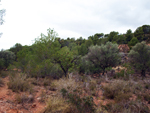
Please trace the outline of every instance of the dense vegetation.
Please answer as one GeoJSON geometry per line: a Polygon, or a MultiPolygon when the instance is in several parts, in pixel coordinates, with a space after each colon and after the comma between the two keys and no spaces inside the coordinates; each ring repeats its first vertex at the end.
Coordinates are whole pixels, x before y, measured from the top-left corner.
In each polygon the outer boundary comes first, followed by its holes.
{"type": "MultiPolygon", "coordinates": [[[[84,39],[81,37],[77,39],[73,38],[62,39],[58,37],[56,32],[54,30],[50,29],[47,30],[47,35],[41,34],[39,38],[35,39],[34,43],[30,46],[22,46],[21,44],[17,43],[16,42],[15,46],[10,48],[9,51],[11,51],[16,55],[14,64],[16,68],[21,69],[23,73],[24,72],[28,74],[28,76],[37,77],[41,77],[50,76],[54,78],[59,78],[63,76],[63,75],[67,76],[68,73],[75,71],[77,71],[81,73],[91,73],[89,74],[98,73],[104,73],[106,69],[116,66],[121,63],[119,57],[120,57],[118,53],[119,51],[117,46],[121,44],[128,44],[129,48],[133,48],[129,55],[129,57],[134,56],[136,56],[131,54],[135,54],[136,48],[138,49],[140,44],[136,45],[138,43],[142,42],[143,41],[149,42],[150,34],[150,25],[144,25],[142,26],[137,28],[134,33],[130,30],[132,29],[127,30],[126,34],[120,34],[117,32],[113,31],[108,34],[101,33],[97,33],[94,35],[88,37],[88,39],[84,39]],[[137,47],[132,47],[135,45],[137,47]]],[[[139,63],[134,63],[136,65],[132,66],[137,69],[140,67],[142,67],[138,65],[144,63],[143,65],[145,66],[142,73],[146,70],[149,65],[148,60],[146,61],[139,61],[139,63]]],[[[144,56],[149,59],[149,55],[148,48],[147,46],[143,52],[144,53],[139,53],[140,55],[139,56],[135,55],[140,58],[144,56]]],[[[2,56],[1,57],[0,64],[3,65],[4,60],[2,56]]],[[[7,61],[9,63],[5,64],[4,68],[5,66],[7,68],[10,61],[7,61]]],[[[135,62],[138,62],[138,58],[134,58],[135,62]]],[[[131,65],[132,64],[133,64],[133,59],[132,61],[131,65]]],[[[143,48],[141,48],[142,52],[143,48]]],[[[2,55],[2,50],[1,53],[2,55]]],[[[6,58],[5,61],[6,62],[6,58]]]]}
{"type": "MultiPolygon", "coordinates": [[[[133,83],[134,75],[140,74],[143,80],[149,72],[150,62],[150,48],[147,44],[150,40],[150,25],[145,25],[138,27],[133,33],[130,29],[124,34],[120,34],[114,30],[108,34],[101,33],[97,33],[85,39],[81,37],[77,39],[73,38],[61,39],[53,29],[47,29],[47,35],[41,34],[40,37],[35,39],[34,43],[30,46],[22,46],[21,44],[17,43],[7,51],[1,50],[0,53],[0,71],[8,69],[8,70],[19,69],[21,70],[21,75],[18,76],[14,75],[10,77],[10,81],[7,86],[14,91],[31,91],[31,87],[29,87],[30,82],[24,82],[29,80],[27,78],[36,78],[37,80],[40,78],[45,78],[50,81],[44,81],[45,86],[50,85],[50,90],[57,90],[57,92],[60,97],[51,99],[48,102],[48,106],[45,110],[45,113],[52,112],[60,112],[61,110],[65,113],[74,111],[83,113],[90,112],[98,112],[104,111],[116,113],[119,112],[129,112],[134,113],[138,112],[142,113],[147,113],[149,112],[147,107],[144,103],[145,106],[137,101],[130,101],[133,94],[137,96],[137,98],[144,98],[144,101],[150,102],[150,97],[147,90],[149,90],[150,86],[148,81],[140,81],[141,85],[134,82],[133,83]],[[104,90],[104,97],[107,99],[114,99],[116,103],[114,105],[109,103],[109,104],[105,106],[101,106],[102,109],[95,109],[97,106],[94,104],[93,97],[98,97],[98,89],[104,90]],[[127,53],[121,53],[118,46],[122,44],[128,45],[131,50],[127,53]],[[114,72],[114,68],[117,66],[124,67],[124,69],[115,73],[114,72]],[[101,87],[99,85],[102,81],[108,82],[108,84],[101,87]],[[97,79],[95,80],[88,77],[91,75],[96,75],[97,79]],[[127,59],[124,63],[123,59],[125,54],[127,54],[127,59]],[[139,107],[138,111],[134,108],[131,107],[135,105],[139,107]],[[79,75],[78,77],[72,78],[72,74],[79,75]],[[80,96],[86,93],[89,96],[80,96]],[[57,83],[54,79],[58,79],[57,83]],[[116,107],[120,105],[120,109],[116,107]],[[111,83],[107,81],[112,80],[111,83]],[[54,108],[58,109],[60,110],[54,110],[54,108]],[[57,106],[61,106],[59,109],[57,106]],[[52,84],[51,80],[53,80],[52,84]]],[[[35,81],[31,81],[36,85],[35,81]]]]}

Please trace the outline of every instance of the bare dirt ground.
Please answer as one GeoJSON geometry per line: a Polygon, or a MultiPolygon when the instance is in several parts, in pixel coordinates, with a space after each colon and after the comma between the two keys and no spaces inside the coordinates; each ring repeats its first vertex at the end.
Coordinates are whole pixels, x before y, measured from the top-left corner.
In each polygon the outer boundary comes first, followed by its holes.
{"type": "MultiPolygon", "coordinates": [[[[47,96],[54,95],[55,93],[55,91],[51,91],[49,90],[47,91],[45,87],[41,85],[35,85],[34,88],[34,94],[32,94],[34,97],[34,98],[33,102],[29,103],[18,103],[16,100],[16,96],[18,95],[22,95],[26,93],[24,92],[20,93],[12,92],[12,91],[10,88],[9,90],[7,84],[9,81],[9,76],[8,76],[4,78],[2,78],[2,79],[4,83],[5,84],[1,87],[0,88],[0,113],[42,113],[43,109],[46,107],[46,103],[42,102],[39,101],[39,98],[41,98],[41,92],[43,91],[45,92],[47,96]]],[[[97,106],[105,105],[109,103],[114,103],[116,102],[112,99],[108,99],[104,98],[103,93],[103,92],[104,91],[101,90],[97,91],[97,96],[93,96],[94,102],[97,106]]],[[[131,100],[135,100],[136,98],[136,97],[134,94],[131,99],[131,100]]],[[[108,83],[102,82],[101,85],[104,86],[108,83]]],[[[150,108],[150,104],[148,104],[149,109],[150,108]]],[[[29,95],[30,95],[30,94],[26,94],[29,95]]]]}
{"type": "MultiPolygon", "coordinates": [[[[19,94],[14,92],[13,92],[9,89],[8,88],[7,84],[9,80],[9,78],[7,77],[5,78],[3,78],[4,84],[4,86],[0,87],[0,113],[40,113],[43,108],[45,107],[45,104],[38,101],[38,98],[42,89],[41,87],[36,86],[36,91],[35,98],[33,102],[34,103],[29,103],[25,104],[27,103],[22,104],[18,104],[15,99],[15,96],[19,94]]],[[[20,93],[19,95],[21,95],[20,93]]]]}

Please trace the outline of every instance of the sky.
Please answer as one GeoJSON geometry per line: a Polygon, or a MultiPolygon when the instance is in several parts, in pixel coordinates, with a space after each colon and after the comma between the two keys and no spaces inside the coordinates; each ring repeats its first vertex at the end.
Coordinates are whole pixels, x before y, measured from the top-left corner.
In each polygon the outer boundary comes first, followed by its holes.
{"type": "Polygon", "coordinates": [[[87,37],[93,35],[96,33],[102,33],[107,34],[112,31],[116,31],[123,34],[129,29],[130,29],[134,32],[137,28],[143,25],[150,25],[150,0],[1,0],[0,4],[0,9],[6,9],[6,14],[4,18],[5,22],[4,24],[0,26],[0,32],[4,32],[0,40],[0,49],[8,49],[13,46],[17,43],[24,45],[32,45],[34,39],[38,37],[42,33],[47,34],[47,29],[49,28],[53,29],[57,32],[59,37],[65,39],[68,37],[72,38],[73,37],[76,39],[82,36],[84,38],[89,38],[87,37]]]}

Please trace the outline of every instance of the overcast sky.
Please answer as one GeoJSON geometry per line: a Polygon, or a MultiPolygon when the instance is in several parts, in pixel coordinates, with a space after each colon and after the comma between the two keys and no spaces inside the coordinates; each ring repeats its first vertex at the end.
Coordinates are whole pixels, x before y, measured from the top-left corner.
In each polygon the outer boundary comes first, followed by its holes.
{"type": "Polygon", "coordinates": [[[34,39],[38,37],[42,33],[47,34],[47,29],[50,28],[54,29],[58,34],[62,38],[73,37],[78,38],[81,36],[85,38],[96,33],[105,33],[103,34],[109,33],[112,31],[117,31],[120,33],[126,33],[127,30],[130,29],[134,32],[136,28],[145,24],[150,25],[150,0],[1,0],[0,9],[5,8],[6,10],[5,21],[4,25],[0,26],[0,31],[4,33],[0,39],[0,49],[8,49],[13,46],[17,43],[21,43],[23,45],[31,45],[34,39]]]}

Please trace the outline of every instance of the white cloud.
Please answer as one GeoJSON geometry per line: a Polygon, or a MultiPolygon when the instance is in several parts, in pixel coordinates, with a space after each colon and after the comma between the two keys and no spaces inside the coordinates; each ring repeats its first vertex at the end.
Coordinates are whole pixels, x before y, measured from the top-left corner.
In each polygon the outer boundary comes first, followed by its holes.
{"type": "Polygon", "coordinates": [[[3,35],[0,39],[0,48],[8,49],[17,43],[21,43],[23,45],[28,44],[26,45],[32,44],[32,40],[36,38],[42,33],[46,34],[48,28],[54,28],[61,38],[73,37],[78,38],[82,36],[85,38],[96,33],[108,33],[112,31],[117,31],[121,33],[125,33],[129,28],[133,31],[138,27],[145,24],[150,24],[149,17],[150,19],[150,6],[149,8],[150,1],[148,0],[90,0],[35,0],[2,0],[0,8],[6,8],[5,24],[0,27],[0,31],[2,31],[3,35]]]}

